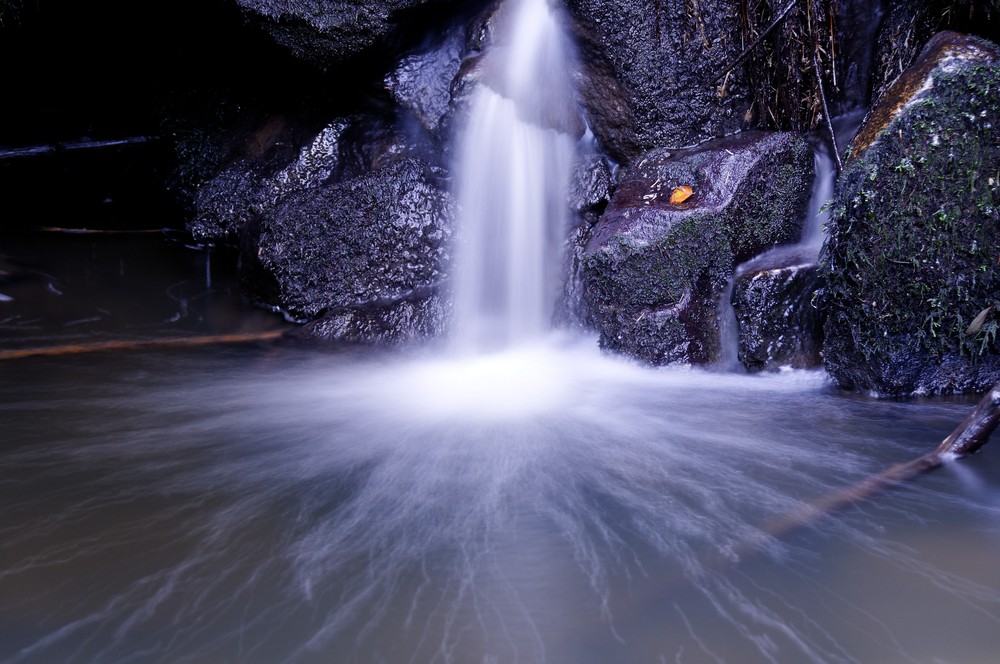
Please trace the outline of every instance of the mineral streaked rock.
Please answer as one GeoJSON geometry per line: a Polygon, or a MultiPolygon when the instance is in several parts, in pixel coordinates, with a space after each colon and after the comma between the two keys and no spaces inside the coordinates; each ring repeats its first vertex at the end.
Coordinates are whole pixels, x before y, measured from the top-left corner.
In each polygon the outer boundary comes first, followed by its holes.
{"type": "Polygon", "coordinates": [[[1000,47],[988,41],[969,37],[948,30],[937,34],[929,41],[916,62],[897,77],[867,115],[860,129],[850,143],[849,158],[857,160],[884,133],[886,129],[908,106],[926,98],[933,90],[935,74],[944,74],[954,72],[971,64],[983,64],[1000,62],[1000,47]]]}

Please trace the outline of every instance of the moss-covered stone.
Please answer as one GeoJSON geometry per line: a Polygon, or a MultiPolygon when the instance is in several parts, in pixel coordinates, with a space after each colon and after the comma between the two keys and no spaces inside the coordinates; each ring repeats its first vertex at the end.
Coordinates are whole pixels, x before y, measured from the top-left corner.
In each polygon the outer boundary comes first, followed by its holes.
{"type": "Polygon", "coordinates": [[[625,172],[608,207],[593,230],[582,263],[588,298],[603,346],[655,364],[714,362],[721,353],[716,308],[736,261],[770,247],[798,240],[812,177],[813,156],[807,144],[796,134],[750,132],[674,156],[662,149],[647,153],[625,172]],[[693,196],[680,204],[670,203],[671,193],[678,186],[691,186],[693,196]]]}
{"type": "Polygon", "coordinates": [[[888,395],[981,391],[1000,378],[999,318],[993,305],[1000,300],[1000,142],[1000,49],[991,43],[950,33],[933,39],[915,67],[924,74],[893,87],[904,96],[884,98],[866,121],[879,126],[860,131],[840,180],[831,211],[830,229],[821,260],[826,283],[823,301],[828,315],[825,327],[824,360],[829,372],[842,387],[888,395]],[[985,311],[979,325],[970,325],[985,311]]]}

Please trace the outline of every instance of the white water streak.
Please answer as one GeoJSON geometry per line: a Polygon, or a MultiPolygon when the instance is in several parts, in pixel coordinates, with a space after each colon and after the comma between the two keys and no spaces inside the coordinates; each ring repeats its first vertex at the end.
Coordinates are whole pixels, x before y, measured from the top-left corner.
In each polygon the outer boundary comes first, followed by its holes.
{"type": "Polygon", "coordinates": [[[466,126],[459,136],[458,160],[455,169],[460,218],[455,277],[455,346],[463,352],[492,349],[538,338],[550,328],[562,262],[559,252],[566,229],[566,189],[575,140],[560,129],[546,125],[545,119],[572,101],[560,97],[569,92],[568,51],[560,25],[544,0],[516,0],[507,24],[500,27],[505,45],[488,55],[484,67],[492,76],[475,92],[466,126]]]}

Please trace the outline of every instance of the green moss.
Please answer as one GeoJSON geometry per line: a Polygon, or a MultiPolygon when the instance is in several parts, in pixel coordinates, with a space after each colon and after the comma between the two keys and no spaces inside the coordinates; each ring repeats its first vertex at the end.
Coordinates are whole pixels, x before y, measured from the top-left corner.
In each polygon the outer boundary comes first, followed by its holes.
{"type": "Polygon", "coordinates": [[[882,133],[876,146],[846,168],[831,213],[830,235],[823,255],[827,300],[832,312],[830,333],[849,336],[865,358],[897,357],[901,354],[922,354],[931,361],[956,354],[974,363],[982,356],[1000,354],[996,338],[997,321],[991,318],[977,331],[966,335],[970,322],[1000,297],[1000,216],[996,210],[1000,190],[1000,148],[995,123],[1000,122],[1000,96],[990,93],[1000,89],[1000,67],[980,66],[934,76],[934,98],[915,102],[882,133]]]}

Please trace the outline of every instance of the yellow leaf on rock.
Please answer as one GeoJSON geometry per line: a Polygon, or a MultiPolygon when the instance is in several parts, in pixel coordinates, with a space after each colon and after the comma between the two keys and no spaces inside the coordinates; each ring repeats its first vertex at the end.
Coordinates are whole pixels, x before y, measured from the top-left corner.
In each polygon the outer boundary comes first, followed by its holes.
{"type": "Polygon", "coordinates": [[[692,196],[694,190],[689,186],[683,185],[675,188],[671,194],[670,199],[670,203],[676,205],[682,203],[692,196]]]}

